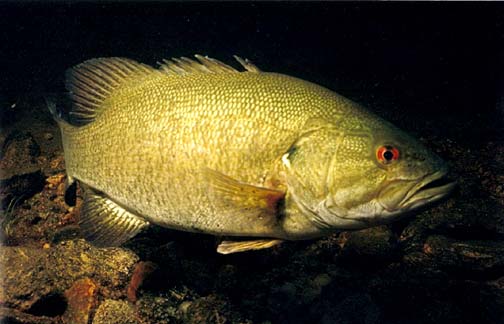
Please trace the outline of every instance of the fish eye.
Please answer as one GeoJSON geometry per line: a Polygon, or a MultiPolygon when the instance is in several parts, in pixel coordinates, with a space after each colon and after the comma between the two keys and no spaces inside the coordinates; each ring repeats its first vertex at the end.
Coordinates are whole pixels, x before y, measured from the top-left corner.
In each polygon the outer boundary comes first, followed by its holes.
{"type": "Polygon", "coordinates": [[[399,150],[396,148],[392,146],[388,145],[384,145],[379,147],[376,152],[376,156],[379,162],[383,164],[389,164],[398,159],[399,157],[399,150]]]}

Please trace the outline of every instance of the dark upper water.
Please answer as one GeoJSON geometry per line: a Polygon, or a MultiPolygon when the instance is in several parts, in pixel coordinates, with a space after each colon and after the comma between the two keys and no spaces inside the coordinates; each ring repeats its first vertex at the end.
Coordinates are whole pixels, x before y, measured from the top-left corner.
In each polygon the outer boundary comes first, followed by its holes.
{"type": "Polygon", "coordinates": [[[52,92],[62,90],[64,70],[89,58],[108,56],[124,56],[151,64],[163,58],[202,53],[232,64],[232,54],[247,57],[264,70],[282,72],[320,83],[367,105],[399,123],[403,114],[418,115],[419,119],[439,120],[442,124],[472,120],[472,128],[463,131],[477,133],[479,138],[498,136],[497,127],[487,127],[503,120],[502,114],[496,108],[503,87],[504,55],[504,6],[500,3],[327,3],[298,2],[248,3],[214,2],[196,3],[154,3],[132,2],[127,3],[27,2],[0,3],[1,91],[4,101],[28,92],[52,92]]]}

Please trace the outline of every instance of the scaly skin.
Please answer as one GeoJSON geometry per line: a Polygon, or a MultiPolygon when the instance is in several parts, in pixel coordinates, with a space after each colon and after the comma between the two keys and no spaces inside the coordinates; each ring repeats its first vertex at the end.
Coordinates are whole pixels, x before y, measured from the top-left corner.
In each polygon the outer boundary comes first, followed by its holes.
{"type": "Polygon", "coordinates": [[[305,81],[280,74],[259,72],[223,73],[195,73],[184,75],[172,75],[156,72],[151,75],[139,77],[118,87],[103,102],[95,120],[84,126],[61,125],[68,175],[107,195],[112,200],[149,221],[169,228],[223,235],[273,237],[287,239],[301,239],[315,237],[339,228],[358,228],[374,225],[336,217],[334,223],[317,214],[317,206],[331,197],[335,213],[342,215],[376,198],[385,185],[395,180],[416,180],[442,167],[442,162],[415,141],[388,123],[366,111],[351,101],[327,89],[305,81]],[[219,202],[219,196],[213,191],[205,173],[206,167],[241,182],[286,191],[285,207],[274,221],[244,216],[239,209],[219,202]],[[392,166],[383,167],[376,160],[375,147],[386,142],[401,146],[404,160],[392,166]],[[284,155],[293,147],[292,154],[284,155]]]}

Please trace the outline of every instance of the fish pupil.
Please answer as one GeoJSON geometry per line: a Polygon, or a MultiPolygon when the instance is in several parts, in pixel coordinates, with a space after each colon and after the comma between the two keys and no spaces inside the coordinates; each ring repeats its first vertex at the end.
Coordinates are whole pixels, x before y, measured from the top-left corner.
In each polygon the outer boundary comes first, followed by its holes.
{"type": "Polygon", "coordinates": [[[383,153],[383,155],[384,159],[388,161],[391,161],[393,159],[394,155],[394,153],[392,151],[388,150],[383,153]]]}

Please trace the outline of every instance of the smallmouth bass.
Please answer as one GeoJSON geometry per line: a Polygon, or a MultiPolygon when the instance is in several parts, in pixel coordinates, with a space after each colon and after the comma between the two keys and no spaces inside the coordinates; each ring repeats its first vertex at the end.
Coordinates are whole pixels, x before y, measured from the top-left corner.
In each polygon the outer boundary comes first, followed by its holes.
{"type": "Polygon", "coordinates": [[[196,55],[196,60],[185,58],[165,60],[158,69],[124,58],[102,58],[89,60],[67,71],[66,85],[72,104],[70,111],[63,111],[51,103],[49,107],[61,130],[69,185],[77,180],[85,191],[80,223],[84,236],[98,246],[120,245],[152,223],[172,229],[224,236],[250,238],[244,241],[226,240],[219,245],[218,253],[230,253],[271,247],[283,241],[317,238],[338,230],[359,229],[387,223],[405,213],[444,197],[455,185],[446,179],[447,167],[443,161],[410,136],[352,101],[316,84],[282,74],[263,72],[249,61],[235,57],[246,71],[239,71],[215,59],[196,55]]]}

